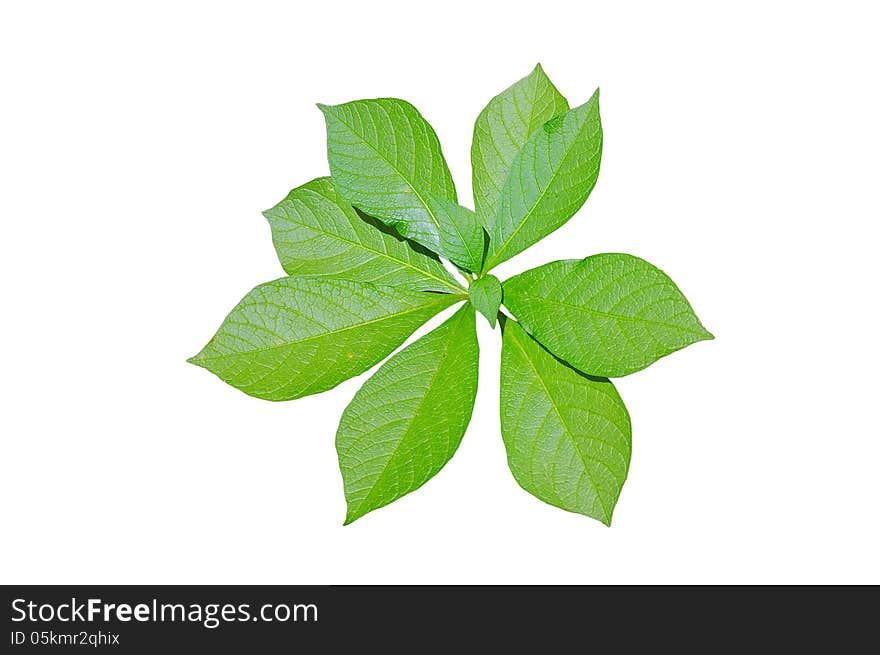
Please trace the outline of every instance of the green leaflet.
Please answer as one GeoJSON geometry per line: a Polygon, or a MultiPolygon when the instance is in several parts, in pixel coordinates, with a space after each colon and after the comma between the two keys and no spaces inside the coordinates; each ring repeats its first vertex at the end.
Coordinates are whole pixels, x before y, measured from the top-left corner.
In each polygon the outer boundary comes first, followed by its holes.
{"type": "Polygon", "coordinates": [[[415,490],[436,474],[455,453],[471,417],[477,387],[479,350],[476,336],[474,309],[467,303],[442,325],[393,356],[366,381],[343,413],[336,437],[336,444],[348,508],[346,524],[415,490]]]}
{"type": "Polygon", "coordinates": [[[510,468],[516,480],[525,490],[551,505],[597,519],[608,525],[627,474],[631,451],[631,427],[628,412],[611,382],[605,379],[587,377],[553,357],[512,320],[503,323],[503,339],[501,361],[501,429],[510,468]]]}
{"type": "Polygon", "coordinates": [[[497,213],[489,231],[490,241],[488,256],[483,270],[487,271],[529,247],[564,224],[586,201],[598,177],[602,147],[602,130],[599,112],[599,94],[598,89],[589,101],[550,120],[532,134],[513,161],[500,195],[497,213]]]}
{"type": "Polygon", "coordinates": [[[495,276],[487,274],[479,278],[472,283],[468,290],[470,302],[489,322],[493,329],[495,326],[497,316],[502,299],[503,292],[501,283],[495,276]]]}
{"type": "Polygon", "coordinates": [[[461,292],[462,288],[455,279],[443,266],[434,254],[422,250],[394,233],[374,219],[361,215],[336,192],[330,178],[322,176],[291,191],[283,201],[263,213],[271,225],[274,245],[284,270],[290,275],[314,275],[331,276],[383,285],[427,291],[461,292]]]}
{"type": "Polygon", "coordinates": [[[462,299],[461,295],[418,292],[340,279],[292,276],[263,284],[252,290],[229,314],[211,340],[190,362],[206,368],[231,385],[253,396],[268,400],[288,400],[325,391],[366,370],[388,355],[424,322],[443,309],[462,299]]]}
{"type": "Polygon", "coordinates": [[[439,221],[440,231],[439,235],[440,241],[437,250],[451,261],[466,270],[475,272],[480,270],[482,265],[485,245],[484,231],[475,213],[471,210],[455,203],[440,199],[429,195],[427,199],[430,208],[439,221]]]}
{"type": "Polygon", "coordinates": [[[463,256],[477,243],[482,260],[482,234],[476,216],[455,212],[455,221],[449,220],[447,203],[455,204],[457,199],[454,184],[434,130],[412,105],[400,99],[383,98],[372,100],[360,100],[334,106],[318,105],[326,119],[328,159],[334,184],[341,195],[353,205],[393,227],[403,235],[446,257],[460,266],[468,268],[474,265],[471,256],[463,256]]]}
{"type": "Polygon", "coordinates": [[[475,122],[471,152],[473,191],[476,213],[490,232],[497,212],[499,196],[514,158],[534,131],[555,116],[569,109],[568,102],[559,92],[538,64],[530,74],[512,85],[493,98],[482,111],[475,122]]]}
{"type": "Polygon", "coordinates": [[[619,377],[641,370],[660,358],[695,342],[714,338],[701,324],[688,302],[669,277],[660,270],[640,258],[624,254],[599,254],[580,260],[556,261],[527,271],[506,281],[504,285],[504,303],[525,328],[549,350],[578,369],[592,375],[619,377]]]}

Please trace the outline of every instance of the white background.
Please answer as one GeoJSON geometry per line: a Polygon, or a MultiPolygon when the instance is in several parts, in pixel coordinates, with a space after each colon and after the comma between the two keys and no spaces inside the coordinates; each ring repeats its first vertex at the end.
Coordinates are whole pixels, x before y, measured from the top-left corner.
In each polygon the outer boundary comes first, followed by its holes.
{"type": "Polygon", "coordinates": [[[878,17],[867,3],[650,3],[508,2],[360,3],[5,3],[0,11],[0,226],[2,455],[0,459],[0,581],[7,583],[301,583],[880,582],[877,253],[880,116],[878,17]],[[605,148],[599,183],[585,207],[560,231],[497,270],[501,278],[546,261],[609,251],[638,253],[675,278],[717,340],[698,344],[618,383],[635,426],[633,463],[611,527],[543,504],[520,489],[508,473],[497,421],[499,337],[480,321],[481,379],[474,419],[454,460],[421,490],[343,529],[344,500],[333,444],[337,418],[366,375],[322,395],[275,405],[248,397],[184,361],[202,347],[230,308],[254,285],[281,275],[261,212],[291,188],[326,172],[323,120],[313,103],[392,95],[411,100],[436,127],[463,200],[470,199],[469,149],[474,118],[490,97],[529,72],[538,60],[574,105],[601,85],[605,148]]]}

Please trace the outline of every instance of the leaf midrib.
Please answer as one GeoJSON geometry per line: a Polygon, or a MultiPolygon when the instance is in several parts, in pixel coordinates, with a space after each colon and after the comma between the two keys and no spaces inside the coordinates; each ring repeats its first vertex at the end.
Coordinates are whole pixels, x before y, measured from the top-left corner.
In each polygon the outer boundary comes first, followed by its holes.
{"type": "Polygon", "coordinates": [[[358,505],[358,512],[362,509],[372,497],[386,473],[392,461],[409,434],[421,409],[428,397],[437,378],[452,350],[453,338],[457,333],[463,319],[469,313],[465,311],[461,313],[457,322],[451,328],[444,347],[444,351],[434,371],[422,397],[418,402],[411,420],[398,440],[381,471],[368,493],[358,505]]]}
{"type": "MultiPolygon", "coordinates": [[[[481,262],[482,258],[482,252],[478,259],[471,249],[470,244],[464,237],[455,220],[451,220],[452,227],[459,236],[459,241],[465,248],[470,258],[471,262],[481,262]]],[[[471,211],[470,209],[458,204],[457,202],[448,201],[455,205],[458,208],[466,210],[466,212],[474,214],[475,225],[479,226],[479,222],[476,217],[476,213],[471,211]]],[[[440,236],[440,229],[438,224],[438,241],[440,236]]],[[[479,230],[483,230],[481,226],[479,230]]]]}
{"type": "Polygon", "coordinates": [[[610,515],[608,509],[596,483],[588,468],[587,461],[591,459],[583,454],[578,444],[574,439],[571,431],[562,415],[556,405],[544,379],[513,330],[511,330],[510,335],[543,388],[553,410],[559,419],[564,428],[565,434],[567,438],[571,443],[579,458],[583,466],[584,473],[589,481],[602,508],[604,518],[610,521],[610,515]]]}
{"type": "Polygon", "coordinates": [[[520,297],[525,300],[553,304],[579,311],[618,320],[655,325],[660,327],[677,329],[698,336],[706,336],[705,331],[695,330],[688,327],[657,321],[607,312],[569,303],[544,296],[538,296],[520,292],[513,292],[511,295],[520,297]]]}
{"type": "MultiPolygon", "coordinates": [[[[589,121],[585,120],[572,142],[542,191],[529,210],[523,217],[518,225],[502,244],[489,260],[483,270],[487,271],[497,264],[499,255],[507,248],[513,239],[521,230],[525,225],[535,210],[542,201],[561,170],[563,165],[567,160],[573,150],[578,138],[587,126],[589,121]]],[[[499,203],[498,214],[501,210],[501,206],[499,203]]],[[[569,112],[577,111],[577,109],[569,110],[569,112]]],[[[496,221],[496,225],[500,225],[500,221],[496,221]]]]}
{"type": "MultiPolygon", "coordinates": [[[[442,304],[438,301],[433,301],[405,311],[392,314],[373,319],[342,328],[325,332],[298,340],[272,346],[268,346],[234,353],[209,356],[203,356],[197,355],[191,359],[192,363],[197,363],[254,354],[306,343],[313,340],[323,338],[332,335],[340,334],[369,325],[379,323],[432,307],[435,304],[442,304]]],[[[443,299],[443,302],[448,302],[448,299],[443,299]]],[[[451,303],[458,302],[454,299],[451,303]]]]}
{"type": "MultiPolygon", "coordinates": [[[[385,252],[379,251],[367,246],[360,242],[350,240],[323,230],[317,229],[303,222],[292,220],[288,211],[284,208],[287,220],[317,233],[324,234],[341,242],[362,248],[367,251],[375,254],[379,256],[398,263],[414,271],[444,284],[446,288],[452,289],[457,292],[464,291],[464,287],[449,282],[409,263],[403,260],[398,259],[385,252]]],[[[309,191],[328,200],[332,200],[316,191],[309,191]]]]}

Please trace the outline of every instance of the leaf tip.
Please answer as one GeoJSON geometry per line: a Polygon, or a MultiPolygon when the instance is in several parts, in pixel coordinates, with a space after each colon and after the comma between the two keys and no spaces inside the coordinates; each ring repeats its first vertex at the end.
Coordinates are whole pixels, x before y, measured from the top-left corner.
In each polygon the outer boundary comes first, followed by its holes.
{"type": "MultiPolygon", "coordinates": [[[[597,513],[585,513],[585,515],[589,517],[597,520],[605,526],[609,528],[611,527],[614,508],[613,506],[607,510],[603,507],[601,514],[597,513]]],[[[616,504],[616,501],[613,501],[613,504],[616,504]]]]}
{"type": "Polygon", "coordinates": [[[186,359],[186,362],[190,364],[204,368],[207,368],[205,361],[205,348],[194,355],[186,359]]]}
{"type": "Polygon", "coordinates": [[[696,341],[706,341],[715,339],[715,335],[703,326],[698,319],[697,323],[699,331],[696,341]]]}

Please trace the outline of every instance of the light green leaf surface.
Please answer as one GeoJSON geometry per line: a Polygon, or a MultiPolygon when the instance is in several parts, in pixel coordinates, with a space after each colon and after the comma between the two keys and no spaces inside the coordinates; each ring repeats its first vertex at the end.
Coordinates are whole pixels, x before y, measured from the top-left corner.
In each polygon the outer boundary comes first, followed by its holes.
{"type": "Polygon", "coordinates": [[[393,356],[366,381],[342,415],[336,439],[336,444],[348,508],[346,524],[415,490],[436,474],[455,453],[471,417],[477,386],[479,353],[473,308],[467,304],[442,325],[393,356]]]}
{"type": "Polygon", "coordinates": [[[624,254],[600,254],[581,260],[556,261],[527,271],[506,281],[504,287],[504,303],[527,330],[553,353],[584,373],[609,377],[620,377],[643,369],[660,358],[695,342],[714,338],[701,324],[685,297],[665,273],[640,258],[624,254]]]}
{"type": "Polygon", "coordinates": [[[511,471],[522,488],[551,505],[588,516],[610,525],[612,513],[627,475],[631,452],[631,427],[628,412],[611,382],[605,379],[585,376],[556,359],[512,320],[504,322],[501,362],[501,430],[511,471]]]}
{"type": "Polygon", "coordinates": [[[384,98],[371,100],[360,100],[334,106],[319,105],[326,119],[328,159],[334,184],[341,195],[356,207],[388,224],[405,236],[465,267],[472,265],[459,256],[473,244],[472,236],[478,226],[474,215],[473,224],[465,229],[439,210],[438,203],[456,203],[457,199],[453,181],[434,130],[411,104],[400,99],[384,98]]]}
{"type": "Polygon", "coordinates": [[[325,391],[366,370],[387,356],[424,322],[443,309],[462,299],[460,295],[419,292],[341,279],[292,276],[263,284],[250,291],[227,317],[209,343],[190,362],[210,370],[223,380],[250,395],[269,400],[288,400],[325,391]]]}
{"type": "Polygon", "coordinates": [[[475,272],[479,271],[482,265],[485,247],[485,233],[474,212],[456,203],[440,199],[429,195],[428,199],[429,207],[438,220],[439,228],[439,241],[435,250],[463,269],[475,272]]]}
{"type": "Polygon", "coordinates": [[[489,230],[490,240],[489,250],[484,270],[488,270],[519,253],[560,227],[583,205],[594,186],[598,176],[602,149],[602,130],[599,112],[599,94],[598,89],[589,101],[552,119],[535,131],[514,159],[500,195],[497,214],[489,230]]]}
{"type": "Polygon", "coordinates": [[[270,223],[274,245],[284,270],[290,275],[322,275],[410,289],[459,292],[463,289],[434,255],[406,240],[378,221],[359,213],[335,190],[330,177],[322,177],[311,181],[291,191],[283,201],[263,213],[270,223]]]}
{"type": "Polygon", "coordinates": [[[502,299],[503,292],[501,284],[495,276],[491,275],[484,275],[473,282],[468,289],[470,302],[489,322],[492,328],[495,327],[497,316],[502,299]]]}
{"type": "Polygon", "coordinates": [[[489,231],[497,213],[499,197],[512,161],[534,131],[555,116],[569,109],[568,102],[559,92],[538,64],[530,74],[512,85],[493,98],[482,111],[475,122],[471,152],[473,192],[477,214],[489,231]]]}

